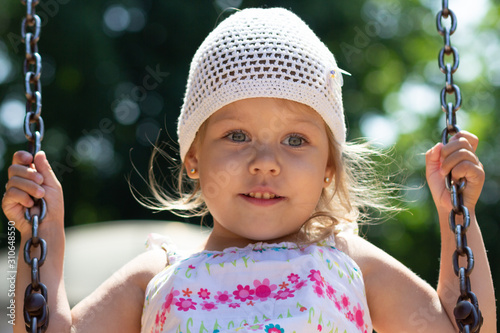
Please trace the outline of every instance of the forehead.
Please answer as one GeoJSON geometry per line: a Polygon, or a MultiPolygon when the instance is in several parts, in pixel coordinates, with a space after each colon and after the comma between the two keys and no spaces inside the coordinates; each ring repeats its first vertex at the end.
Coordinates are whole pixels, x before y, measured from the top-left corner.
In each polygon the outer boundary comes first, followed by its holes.
{"type": "Polygon", "coordinates": [[[243,122],[256,121],[268,122],[268,121],[291,122],[298,122],[313,125],[323,129],[325,128],[325,124],[321,116],[314,110],[310,107],[304,104],[284,99],[270,98],[250,98],[248,99],[240,100],[229,104],[220,109],[211,116],[208,121],[212,123],[223,121],[239,121],[243,122]]]}

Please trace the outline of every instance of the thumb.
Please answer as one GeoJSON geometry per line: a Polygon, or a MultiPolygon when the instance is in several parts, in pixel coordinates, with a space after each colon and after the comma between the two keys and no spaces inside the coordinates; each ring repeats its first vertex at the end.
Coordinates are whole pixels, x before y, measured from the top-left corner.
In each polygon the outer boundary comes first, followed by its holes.
{"type": "Polygon", "coordinates": [[[441,167],[441,152],[443,147],[443,143],[437,143],[435,146],[428,150],[425,156],[426,162],[426,171],[427,175],[432,174],[437,171],[440,171],[441,167]]]}
{"type": "Polygon", "coordinates": [[[431,164],[435,164],[440,163],[441,152],[443,145],[442,143],[437,143],[435,146],[428,150],[425,156],[426,158],[426,162],[428,165],[431,164]]]}
{"type": "Polygon", "coordinates": [[[36,169],[43,177],[43,183],[48,186],[52,187],[56,187],[60,186],[56,176],[51,167],[47,159],[46,155],[44,151],[39,151],[35,156],[34,160],[34,164],[36,169]]]}

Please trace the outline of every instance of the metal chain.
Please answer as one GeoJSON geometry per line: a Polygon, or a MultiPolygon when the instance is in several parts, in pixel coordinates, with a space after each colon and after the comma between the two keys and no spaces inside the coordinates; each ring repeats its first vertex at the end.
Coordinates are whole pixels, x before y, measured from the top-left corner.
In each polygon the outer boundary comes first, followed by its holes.
{"type": "MultiPolygon", "coordinates": [[[[24,130],[28,143],[28,149],[33,156],[41,149],[41,144],[44,134],[44,124],[41,114],[42,103],[41,82],[42,59],[38,51],[38,42],[41,30],[41,20],[35,10],[40,0],[21,0],[22,4],[26,6],[26,17],[22,20],[21,29],[21,34],[26,49],[23,69],[26,99],[26,113],[24,121],[24,130]]],[[[34,207],[40,212],[33,215],[29,207],[25,212],[25,218],[32,224],[32,236],[26,243],[24,247],[24,260],[31,268],[31,283],[26,287],[24,302],[24,316],[27,332],[45,332],[49,324],[48,294],[46,286],[40,281],[40,268],[45,262],[47,251],[47,242],[38,236],[38,229],[46,214],[46,203],[43,198],[35,201],[34,207]],[[40,257],[31,257],[32,249],[40,247],[40,257]]]]}
{"type": "MultiPolygon", "coordinates": [[[[476,296],[471,290],[470,276],[474,266],[474,260],[471,248],[467,246],[467,240],[466,233],[470,224],[470,217],[468,209],[464,204],[462,194],[466,187],[466,179],[461,179],[457,182],[453,181],[451,172],[445,178],[446,189],[450,192],[453,207],[449,216],[449,227],[455,235],[456,249],[452,257],[454,271],[459,280],[460,295],[458,298],[454,313],[460,332],[479,332],[483,321],[476,296]],[[466,257],[467,267],[460,267],[459,257],[466,257]],[[456,215],[462,216],[463,224],[456,224],[456,215]]],[[[459,87],[453,83],[453,76],[459,65],[459,56],[457,48],[451,46],[450,37],[455,31],[457,26],[457,18],[453,11],[448,8],[448,0],[442,0],[442,8],[437,15],[437,29],[440,35],[444,37],[444,46],[439,53],[438,61],[440,70],[446,75],[446,83],[441,92],[441,106],[446,115],[446,127],[442,133],[442,143],[447,145],[449,137],[454,135],[461,130],[456,123],[456,111],[460,109],[462,102],[462,97],[459,87]],[[455,103],[447,102],[446,98],[448,94],[455,94],[455,103]],[[445,63],[445,56],[453,56],[453,64],[445,63]],[[451,19],[449,27],[443,25],[443,19],[451,19]]]]}

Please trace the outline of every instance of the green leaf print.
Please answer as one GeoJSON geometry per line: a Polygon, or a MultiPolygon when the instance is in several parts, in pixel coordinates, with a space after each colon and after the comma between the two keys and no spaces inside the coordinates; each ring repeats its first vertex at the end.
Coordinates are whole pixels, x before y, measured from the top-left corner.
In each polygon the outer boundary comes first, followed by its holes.
{"type": "Polygon", "coordinates": [[[315,312],[313,307],[312,306],[309,310],[309,316],[308,323],[311,324],[312,322],[312,317],[314,317],[314,314],[315,312]]]}
{"type": "Polygon", "coordinates": [[[199,332],[200,333],[201,333],[205,331],[205,332],[209,332],[205,327],[203,321],[201,322],[201,326],[199,332]]]}
{"type": "Polygon", "coordinates": [[[191,329],[190,331],[189,326],[191,323],[191,328],[194,324],[193,323],[193,319],[191,318],[189,318],[186,323],[186,333],[191,333],[191,329]]]}
{"type": "Polygon", "coordinates": [[[246,268],[248,268],[248,264],[247,263],[249,258],[245,256],[243,256],[242,259],[244,262],[246,268]]]}
{"type": "MultiPolygon", "coordinates": [[[[217,319],[214,325],[213,331],[217,330],[222,328],[223,327],[219,325],[217,319]]],[[[233,325],[234,327],[234,324],[233,325]]]]}
{"type": "Polygon", "coordinates": [[[345,266],[349,275],[351,278],[352,279],[354,279],[354,274],[349,268],[347,265],[347,263],[345,263],[345,266]]]}

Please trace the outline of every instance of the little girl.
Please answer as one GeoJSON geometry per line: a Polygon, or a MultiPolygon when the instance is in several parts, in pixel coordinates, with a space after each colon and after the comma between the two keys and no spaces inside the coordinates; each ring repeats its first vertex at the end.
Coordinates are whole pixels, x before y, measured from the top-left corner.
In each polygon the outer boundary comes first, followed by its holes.
{"type": "MultiPolygon", "coordinates": [[[[174,243],[159,235],[151,235],[148,243],[151,250],[142,254],[118,271],[87,298],[70,310],[63,281],[64,227],[62,190],[42,151],[33,158],[22,150],[14,155],[2,207],[7,217],[15,222],[24,243],[32,231],[22,212],[34,204],[32,198],[45,198],[49,209],[38,234],[47,241],[50,250],[43,268],[42,279],[49,291],[50,324],[47,332],[183,332],[265,332],[269,333],[334,332],[457,332],[453,312],[459,293],[458,281],[448,260],[442,262],[437,291],[393,258],[356,234],[362,207],[384,208],[384,197],[366,185],[366,176],[370,171],[361,146],[347,143],[341,94],[342,74],[332,54],[302,20],[283,8],[268,9],[245,9],[230,16],[211,32],[194,56],[178,126],[181,165],[179,197],[165,194],[154,181],[152,187],[161,209],[189,211],[192,215],[212,214],[214,226],[206,242],[197,253],[177,254],[174,243]]],[[[479,140],[470,133],[460,132],[445,146],[437,144],[426,155],[427,177],[439,216],[442,233],[442,254],[446,259],[454,252],[455,238],[449,230],[447,218],[452,206],[443,178],[451,171],[455,179],[467,178],[464,203],[471,213],[472,221],[467,236],[475,257],[475,268],[471,277],[472,287],[480,302],[486,332],[494,332],[496,325],[494,291],[486,254],[474,211],[484,180],[483,169],[474,152],[479,140]]],[[[30,268],[19,259],[17,291],[30,282],[30,268]]],[[[15,300],[19,314],[23,306],[23,293],[18,292],[15,300]]],[[[24,332],[24,323],[17,322],[14,332],[24,332]]]]}

